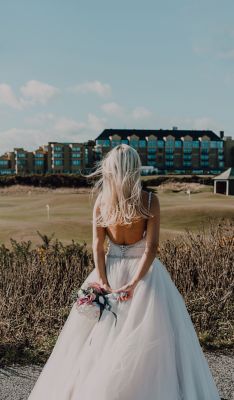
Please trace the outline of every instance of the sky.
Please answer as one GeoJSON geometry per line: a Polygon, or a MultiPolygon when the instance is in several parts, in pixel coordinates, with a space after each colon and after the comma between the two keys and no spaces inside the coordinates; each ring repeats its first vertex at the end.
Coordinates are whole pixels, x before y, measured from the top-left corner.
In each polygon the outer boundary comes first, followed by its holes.
{"type": "Polygon", "coordinates": [[[96,1],[92,0],[0,0],[0,154],[19,146],[31,151],[50,141],[81,142],[96,138],[105,128],[170,129],[175,125],[180,129],[210,129],[218,133],[224,129],[225,135],[234,137],[234,0],[144,0],[102,0],[96,1]]]}

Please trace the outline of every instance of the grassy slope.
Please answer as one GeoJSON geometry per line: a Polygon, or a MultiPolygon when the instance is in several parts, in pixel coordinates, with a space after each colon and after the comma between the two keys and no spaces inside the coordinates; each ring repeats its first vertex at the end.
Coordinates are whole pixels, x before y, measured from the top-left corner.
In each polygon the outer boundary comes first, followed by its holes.
{"type": "MultiPolygon", "coordinates": [[[[32,240],[34,244],[41,242],[36,232],[38,229],[41,233],[50,234],[55,232],[55,236],[65,243],[71,242],[71,238],[82,242],[85,241],[90,245],[91,241],[92,227],[91,223],[92,213],[92,201],[90,200],[88,192],[78,193],[72,189],[62,190],[32,191],[30,196],[26,191],[18,192],[0,193],[0,243],[10,244],[10,237],[20,240],[32,240]],[[46,205],[50,204],[50,220],[47,219],[46,205]]],[[[165,238],[172,237],[181,232],[187,227],[193,230],[198,229],[203,222],[206,222],[209,217],[234,217],[234,196],[214,195],[209,188],[202,192],[191,195],[191,201],[183,192],[177,193],[158,190],[158,194],[161,206],[161,241],[165,238]]]]}

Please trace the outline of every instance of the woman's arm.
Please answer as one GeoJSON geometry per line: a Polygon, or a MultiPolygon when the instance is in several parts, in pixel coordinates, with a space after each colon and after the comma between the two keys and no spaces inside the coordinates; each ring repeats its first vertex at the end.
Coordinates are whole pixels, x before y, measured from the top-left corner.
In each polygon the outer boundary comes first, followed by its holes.
{"type": "Polygon", "coordinates": [[[139,264],[136,272],[131,282],[136,285],[145,275],[148,271],[153,261],[158,254],[159,244],[160,222],[160,206],[158,197],[156,195],[152,195],[151,210],[153,217],[149,218],[147,222],[146,243],[145,249],[139,264]]]}
{"type": "Polygon", "coordinates": [[[92,246],[94,262],[98,277],[98,281],[106,290],[110,290],[110,289],[106,274],[105,257],[105,252],[104,245],[105,241],[106,231],[105,227],[103,227],[97,226],[95,221],[97,216],[100,214],[99,202],[99,198],[98,196],[94,205],[93,212],[93,233],[92,246]]]}
{"type": "Polygon", "coordinates": [[[139,262],[138,267],[133,277],[130,282],[119,289],[115,292],[120,292],[122,291],[127,292],[128,296],[126,298],[122,298],[122,300],[126,300],[132,297],[135,288],[139,281],[145,276],[158,253],[159,249],[159,244],[160,222],[160,205],[158,197],[156,195],[152,195],[151,208],[151,212],[153,215],[153,217],[150,217],[147,222],[146,243],[145,249],[143,254],[139,262]]]}

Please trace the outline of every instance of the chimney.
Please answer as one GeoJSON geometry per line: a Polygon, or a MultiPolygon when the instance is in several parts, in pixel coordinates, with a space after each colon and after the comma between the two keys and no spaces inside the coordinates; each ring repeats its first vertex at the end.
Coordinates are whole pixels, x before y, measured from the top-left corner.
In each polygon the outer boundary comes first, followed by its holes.
{"type": "Polygon", "coordinates": [[[220,138],[223,139],[224,137],[224,131],[220,131],[220,138]]]}

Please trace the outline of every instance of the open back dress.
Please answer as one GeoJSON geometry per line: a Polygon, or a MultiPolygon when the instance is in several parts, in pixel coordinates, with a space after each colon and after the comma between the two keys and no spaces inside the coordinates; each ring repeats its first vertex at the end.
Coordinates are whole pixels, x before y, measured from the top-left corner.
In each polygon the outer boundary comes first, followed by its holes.
{"type": "MultiPolygon", "coordinates": [[[[171,279],[166,267],[156,256],[147,273],[136,287],[132,298],[127,301],[118,301],[113,304],[117,317],[117,325],[111,312],[104,310],[100,321],[91,320],[78,313],[74,303],[52,351],[28,399],[33,400],[192,400],[220,400],[219,394],[182,296],[171,279]]],[[[134,275],[146,244],[146,234],[142,239],[131,245],[118,245],[110,240],[105,256],[107,278],[111,287],[118,288],[129,282],[134,275]]],[[[97,281],[97,275],[95,268],[83,283],[97,281]]],[[[149,208],[151,195],[149,195],[149,208]]]]}

